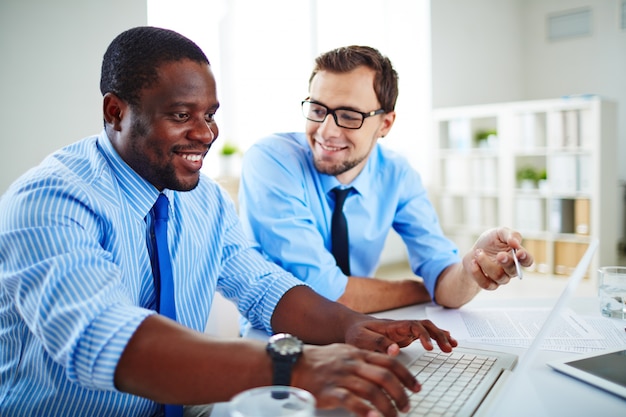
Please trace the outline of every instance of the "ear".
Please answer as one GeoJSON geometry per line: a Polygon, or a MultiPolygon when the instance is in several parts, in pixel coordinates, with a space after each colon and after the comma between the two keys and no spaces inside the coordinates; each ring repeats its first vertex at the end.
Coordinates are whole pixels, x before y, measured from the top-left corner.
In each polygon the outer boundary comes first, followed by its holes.
{"type": "Polygon", "coordinates": [[[111,126],[114,130],[119,131],[121,130],[121,123],[124,116],[128,111],[128,106],[126,102],[113,93],[109,92],[103,96],[103,114],[105,123],[111,126]]]}
{"type": "Polygon", "coordinates": [[[383,116],[382,124],[379,130],[379,137],[383,138],[384,137],[388,134],[395,121],[396,115],[395,111],[390,112],[386,113],[383,116]]]}

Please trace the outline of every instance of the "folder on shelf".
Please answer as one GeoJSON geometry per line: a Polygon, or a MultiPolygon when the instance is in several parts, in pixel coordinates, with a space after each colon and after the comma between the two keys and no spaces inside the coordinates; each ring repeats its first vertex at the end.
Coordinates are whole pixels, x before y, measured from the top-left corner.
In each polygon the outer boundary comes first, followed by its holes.
{"type": "Polygon", "coordinates": [[[527,269],[532,272],[534,271],[546,274],[550,272],[549,265],[547,261],[547,252],[546,241],[541,239],[524,239],[522,244],[527,251],[533,255],[534,262],[531,266],[526,268],[527,269]]]}
{"type": "Polygon", "coordinates": [[[590,200],[585,198],[580,198],[575,200],[574,214],[575,228],[575,233],[583,235],[590,235],[590,200]]]}
{"type": "Polygon", "coordinates": [[[592,163],[591,156],[587,154],[582,154],[578,156],[577,161],[576,174],[577,172],[577,191],[581,193],[592,193],[592,184],[591,180],[593,175],[592,168],[592,163]]]}
{"type": "Polygon", "coordinates": [[[563,148],[565,144],[564,135],[564,116],[562,111],[552,111],[548,113],[547,120],[547,129],[548,143],[550,147],[556,149],[563,148]]]}
{"type": "Polygon", "coordinates": [[[527,231],[541,231],[545,229],[543,201],[541,198],[530,196],[516,196],[515,217],[515,226],[518,230],[527,231]]]}
{"type": "Polygon", "coordinates": [[[466,156],[462,155],[452,155],[442,162],[443,166],[443,183],[445,188],[450,191],[457,191],[466,192],[469,188],[470,184],[468,172],[468,160],[466,156]]]}
{"type": "Polygon", "coordinates": [[[575,233],[574,207],[574,199],[551,199],[550,224],[550,231],[554,233],[575,233]]]}
{"type": "Polygon", "coordinates": [[[551,191],[555,193],[570,194],[577,193],[579,176],[578,173],[578,163],[576,155],[564,154],[560,154],[558,155],[553,155],[549,160],[548,175],[551,191]]]}
{"type": "Polygon", "coordinates": [[[448,137],[450,142],[449,144],[451,149],[461,150],[470,148],[472,143],[472,136],[470,119],[466,118],[459,118],[448,121],[448,137]]]}
{"type": "MultiPolygon", "coordinates": [[[[553,244],[555,245],[554,254],[554,273],[558,275],[570,275],[573,271],[586,250],[588,245],[587,244],[573,241],[557,241],[553,244]]],[[[585,275],[588,276],[588,270],[585,275]]]]}
{"type": "Polygon", "coordinates": [[[525,113],[520,116],[521,129],[520,127],[521,134],[520,147],[522,149],[532,150],[536,148],[545,146],[545,138],[546,126],[545,117],[541,117],[539,113],[525,113]]]}
{"type": "Polygon", "coordinates": [[[594,128],[593,118],[591,110],[587,108],[588,109],[579,109],[579,144],[581,148],[589,148],[593,146],[593,139],[595,135],[593,128],[594,128]]]}
{"type": "Polygon", "coordinates": [[[580,135],[579,114],[578,110],[568,110],[563,112],[564,114],[564,146],[570,148],[576,148],[580,146],[580,135]]]}

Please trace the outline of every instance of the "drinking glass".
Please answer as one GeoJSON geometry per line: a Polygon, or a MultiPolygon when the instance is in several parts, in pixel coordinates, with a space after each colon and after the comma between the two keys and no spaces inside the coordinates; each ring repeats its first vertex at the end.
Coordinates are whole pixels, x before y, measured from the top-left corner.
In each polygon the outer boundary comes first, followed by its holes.
{"type": "Polygon", "coordinates": [[[600,268],[598,272],[598,293],[602,315],[606,317],[626,319],[626,267],[620,266],[606,266],[600,268]]]}
{"type": "Polygon", "coordinates": [[[315,412],[315,399],[309,392],[298,388],[286,386],[266,386],[247,390],[233,397],[229,404],[229,408],[231,417],[313,417],[315,412]]]}

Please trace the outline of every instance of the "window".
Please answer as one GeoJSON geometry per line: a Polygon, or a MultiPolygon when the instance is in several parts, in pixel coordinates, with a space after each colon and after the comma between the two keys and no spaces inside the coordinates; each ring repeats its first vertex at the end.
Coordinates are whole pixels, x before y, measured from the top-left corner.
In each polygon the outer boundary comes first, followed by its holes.
{"type": "MultiPolygon", "coordinates": [[[[207,2],[203,0],[148,0],[148,24],[174,29],[196,41],[209,57],[217,80],[221,107],[216,117],[220,128],[219,142],[232,141],[244,150],[261,137],[273,132],[302,130],[305,124],[300,111],[300,101],[308,95],[308,81],[314,58],[323,51],[350,44],[362,44],[375,47],[392,60],[400,77],[400,92],[397,106],[398,116],[394,128],[384,140],[386,145],[410,156],[425,178],[429,171],[427,141],[430,130],[430,51],[429,0],[400,0],[391,2],[383,0],[314,0],[304,1],[282,0],[226,0],[207,2]],[[268,113],[247,111],[251,102],[262,103],[268,108],[268,113]]],[[[217,152],[210,152],[203,169],[208,175],[215,176],[218,171],[217,152]]]]}

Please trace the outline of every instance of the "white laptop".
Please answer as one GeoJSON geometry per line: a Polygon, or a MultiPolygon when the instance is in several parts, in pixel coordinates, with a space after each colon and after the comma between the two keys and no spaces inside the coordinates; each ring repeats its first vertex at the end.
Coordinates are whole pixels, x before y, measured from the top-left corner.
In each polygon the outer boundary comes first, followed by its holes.
{"type": "MultiPolygon", "coordinates": [[[[422,385],[422,391],[410,395],[411,411],[405,415],[410,417],[440,415],[459,417],[502,416],[507,415],[505,407],[507,395],[515,395],[515,387],[520,376],[529,366],[583,277],[598,246],[598,240],[593,240],[559,296],[527,351],[519,358],[511,353],[463,347],[454,348],[453,353],[445,354],[438,350],[426,351],[418,341],[403,349],[398,358],[403,363],[415,374],[422,385]],[[440,395],[454,393],[457,399],[453,400],[449,399],[450,395],[440,395]],[[441,383],[448,384],[442,387],[441,383]]],[[[343,409],[316,410],[316,417],[347,417],[353,415],[343,409]]],[[[219,403],[214,410],[211,417],[227,416],[226,403],[219,403]]]]}
{"type": "MultiPolygon", "coordinates": [[[[598,245],[598,240],[593,240],[566,284],[527,351],[519,358],[511,353],[463,347],[456,347],[450,355],[438,351],[428,352],[417,342],[404,349],[398,358],[413,371],[423,388],[420,392],[411,395],[411,411],[404,415],[410,417],[440,415],[459,417],[472,416],[506,416],[506,395],[514,395],[518,376],[523,374],[530,365],[543,342],[549,334],[586,272],[598,245]],[[445,369],[440,380],[449,383],[440,388],[436,387],[442,383],[431,379],[440,377],[434,372],[429,369],[437,365],[426,364],[430,357],[437,356],[433,361],[440,362],[442,357],[450,360],[452,364],[442,363],[445,369]],[[448,399],[450,391],[455,393],[459,401],[448,399]],[[459,372],[458,368],[466,368],[459,372]]],[[[345,410],[317,410],[316,417],[345,417],[351,415],[345,410]]]]}

